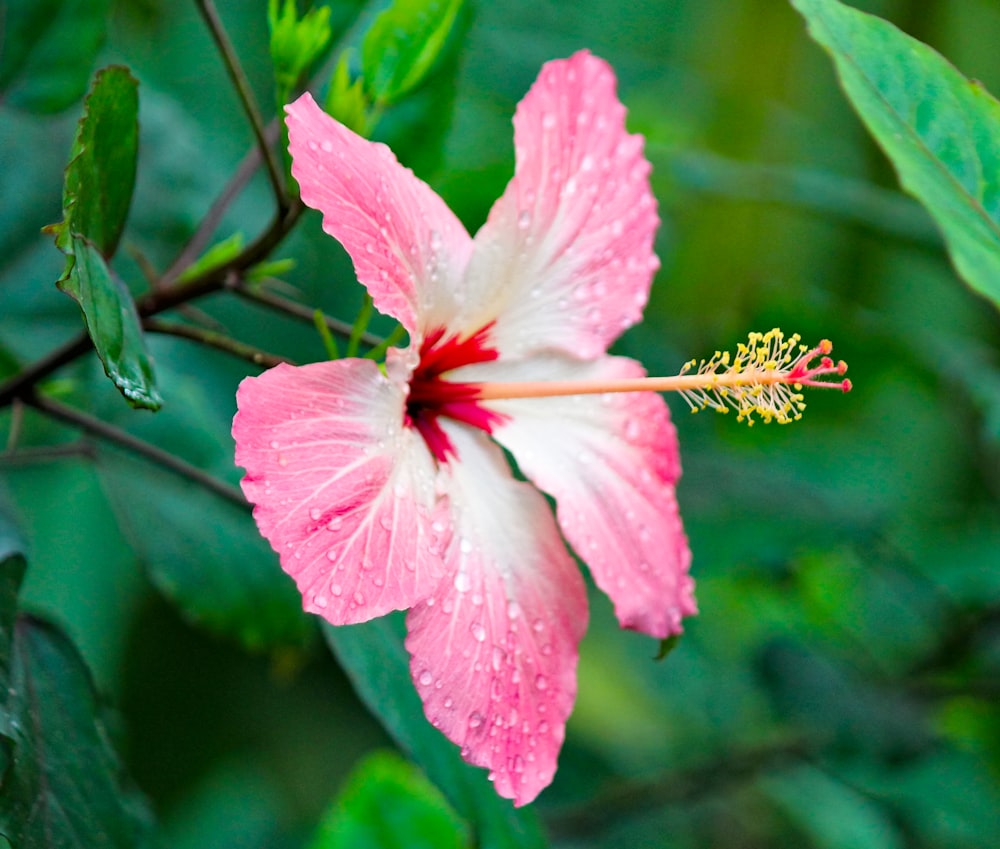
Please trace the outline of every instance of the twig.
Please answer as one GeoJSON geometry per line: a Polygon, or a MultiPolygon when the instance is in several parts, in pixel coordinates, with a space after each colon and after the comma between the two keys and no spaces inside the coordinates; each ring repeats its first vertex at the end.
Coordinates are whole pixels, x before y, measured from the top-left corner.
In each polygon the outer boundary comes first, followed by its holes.
{"type": "MultiPolygon", "coordinates": [[[[314,321],[315,310],[290,299],[259,288],[246,285],[242,280],[235,278],[226,283],[226,288],[247,300],[278,310],[312,325],[314,321]]],[[[332,332],[349,339],[353,331],[353,324],[328,316],[324,316],[326,325],[332,332]]],[[[383,341],[382,337],[366,332],[359,337],[361,342],[368,346],[373,347],[380,345],[383,341]]]]}
{"type": "Polygon", "coordinates": [[[225,65],[238,94],[249,121],[266,167],[275,195],[280,210],[288,208],[289,201],[282,172],[272,147],[267,141],[263,120],[247,78],[215,8],[212,0],[196,0],[196,4],[203,17],[222,56],[225,65]]]}
{"type": "Polygon", "coordinates": [[[599,834],[611,824],[620,823],[625,816],[641,814],[667,805],[686,803],[711,793],[716,793],[765,771],[806,757],[810,750],[805,739],[785,740],[725,755],[715,761],[683,771],[667,774],[645,781],[621,781],[585,804],[556,810],[545,820],[555,838],[568,838],[599,834]]]}
{"type": "Polygon", "coordinates": [[[188,339],[230,354],[258,366],[269,368],[283,362],[291,362],[289,359],[269,353],[215,331],[191,325],[149,318],[142,323],[147,331],[188,339]]]}
{"type": "Polygon", "coordinates": [[[9,467],[32,464],[42,461],[50,461],[75,457],[93,460],[95,456],[93,445],[88,441],[78,440],[70,443],[44,446],[34,446],[20,449],[0,454],[0,466],[9,467]]]}
{"type": "MultiPolygon", "coordinates": [[[[161,285],[173,283],[205,250],[212,236],[232,202],[243,190],[261,164],[261,153],[258,147],[254,146],[246,154],[221,192],[211,205],[193,235],[161,277],[161,285]]],[[[276,143],[279,135],[279,123],[275,119],[265,128],[265,138],[270,145],[276,143]]]]}
{"type": "Polygon", "coordinates": [[[70,363],[90,350],[92,346],[89,336],[84,332],[42,359],[30,365],[0,386],[0,408],[12,403],[16,399],[25,395],[40,381],[59,368],[70,363]]]}
{"type": "Polygon", "coordinates": [[[32,394],[25,397],[23,401],[49,416],[129,451],[197,484],[242,508],[248,508],[248,503],[239,489],[223,482],[184,460],[101,420],[47,397],[32,394]]]}

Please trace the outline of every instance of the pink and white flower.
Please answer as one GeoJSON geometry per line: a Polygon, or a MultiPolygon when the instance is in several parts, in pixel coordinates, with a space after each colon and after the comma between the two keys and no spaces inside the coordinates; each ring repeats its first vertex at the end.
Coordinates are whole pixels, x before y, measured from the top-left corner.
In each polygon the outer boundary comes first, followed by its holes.
{"type": "Polygon", "coordinates": [[[361,622],[397,609],[409,609],[407,624],[412,676],[430,722],[459,746],[466,761],[488,768],[498,793],[524,805],[551,782],[576,691],[577,649],[588,619],[585,585],[565,543],[587,563],[596,585],[611,597],[622,625],[662,639],[681,630],[681,617],[695,613],[688,549],[674,497],[680,470],[676,438],[664,401],[654,393],[481,400],[477,387],[495,381],[618,380],[644,376],[639,363],[605,353],[622,331],[640,319],[658,263],[652,248],[658,218],[641,137],[626,132],[614,74],[604,61],[582,52],[546,65],[514,115],[517,172],[474,239],[440,198],[381,145],[364,140],[322,112],[307,93],[287,108],[292,165],[305,203],[323,212],[323,228],[345,246],[377,309],[396,318],[410,334],[409,347],[390,350],[384,374],[371,360],[347,359],[295,367],[283,365],[241,383],[233,429],[237,461],[247,472],[242,484],[259,527],[302,592],[305,608],[337,625],[361,622]],[[511,453],[529,484],[514,477],[500,445],[511,453]],[[557,502],[554,517],[541,491],[557,502]]]}

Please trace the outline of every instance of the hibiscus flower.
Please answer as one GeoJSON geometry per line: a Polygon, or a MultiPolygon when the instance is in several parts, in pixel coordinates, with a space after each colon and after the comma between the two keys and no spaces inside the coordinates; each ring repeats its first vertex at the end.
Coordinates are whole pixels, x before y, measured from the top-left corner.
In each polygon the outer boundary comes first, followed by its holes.
{"type": "Polygon", "coordinates": [[[682,617],[695,613],[689,551],[674,496],[680,469],[676,436],[664,401],[654,392],[486,399],[482,387],[497,383],[565,381],[611,383],[645,376],[638,362],[606,354],[610,343],[640,318],[658,262],[652,247],[658,220],[641,136],[628,134],[613,72],[603,60],[582,52],[546,65],[514,115],[516,173],[474,239],[432,189],[399,164],[387,147],[364,140],[321,111],[308,93],[286,108],[293,168],[304,203],[322,212],[324,230],[343,244],[377,309],[397,319],[410,335],[408,348],[389,350],[384,371],[368,359],[345,359],[296,367],[283,364],[240,384],[234,430],[237,463],[247,470],[242,485],[259,527],[302,592],[305,608],[340,626],[405,608],[412,676],[429,721],[460,747],[465,760],[488,769],[498,793],[524,805],[551,782],[575,695],[578,646],[589,618],[584,580],[566,544],[586,563],[596,585],[610,597],[621,625],[661,639],[680,632],[682,617]]]}

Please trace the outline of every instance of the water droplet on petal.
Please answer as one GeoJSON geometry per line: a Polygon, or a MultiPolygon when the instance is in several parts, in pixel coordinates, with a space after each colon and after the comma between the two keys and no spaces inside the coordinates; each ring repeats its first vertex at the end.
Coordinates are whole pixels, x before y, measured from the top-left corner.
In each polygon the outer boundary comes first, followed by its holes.
{"type": "Polygon", "coordinates": [[[473,712],[469,718],[469,727],[473,729],[478,728],[483,724],[483,718],[481,714],[477,712],[473,712]]]}
{"type": "Polygon", "coordinates": [[[429,670],[425,669],[420,674],[418,679],[419,683],[423,686],[430,686],[433,681],[433,675],[429,670]]]}
{"type": "Polygon", "coordinates": [[[365,605],[365,597],[361,591],[356,591],[353,596],[353,603],[359,606],[365,605]]]}
{"type": "Polygon", "coordinates": [[[342,588],[339,584],[333,583],[335,584],[331,584],[330,589],[331,594],[337,597],[341,596],[342,592],[342,588]]]}
{"type": "Polygon", "coordinates": [[[545,675],[540,674],[535,677],[535,687],[539,690],[545,691],[549,686],[549,682],[545,675]]]}
{"type": "Polygon", "coordinates": [[[519,617],[521,613],[520,605],[515,601],[509,601],[507,607],[507,614],[510,619],[515,619],[519,617]]]}
{"type": "Polygon", "coordinates": [[[320,144],[321,149],[325,152],[329,153],[333,151],[333,146],[332,142],[328,139],[324,139],[320,144]]]}
{"type": "Polygon", "coordinates": [[[327,529],[331,531],[335,531],[341,527],[343,523],[343,520],[341,516],[333,516],[329,521],[327,525],[327,529]]]}
{"type": "Polygon", "coordinates": [[[320,595],[316,595],[313,600],[315,606],[322,609],[326,608],[328,604],[328,600],[326,596],[320,595]]]}
{"type": "Polygon", "coordinates": [[[464,571],[460,571],[455,575],[454,584],[455,589],[460,592],[467,592],[471,587],[471,580],[468,574],[464,571]]]}
{"type": "Polygon", "coordinates": [[[482,643],[486,637],[486,631],[484,627],[481,623],[476,622],[470,626],[470,630],[475,640],[482,643]]]}

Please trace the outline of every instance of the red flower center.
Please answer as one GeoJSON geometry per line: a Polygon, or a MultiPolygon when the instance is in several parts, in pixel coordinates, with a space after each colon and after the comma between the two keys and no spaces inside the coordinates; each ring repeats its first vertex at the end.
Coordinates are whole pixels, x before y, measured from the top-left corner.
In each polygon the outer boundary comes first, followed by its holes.
{"type": "Polygon", "coordinates": [[[445,338],[446,329],[440,328],[426,335],[420,349],[420,360],[411,378],[404,420],[406,425],[415,427],[421,434],[435,458],[441,463],[458,454],[439,422],[440,417],[445,417],[471,425],[490,433],[493,427],[505,421],[505,416],[481,406],[478,400],[478,384],[450,382],[442,379],[443,375],[462,366],[496,360],[500,353],[487,343],[492,321],[464,340],[456,336],[445,338]]]}

